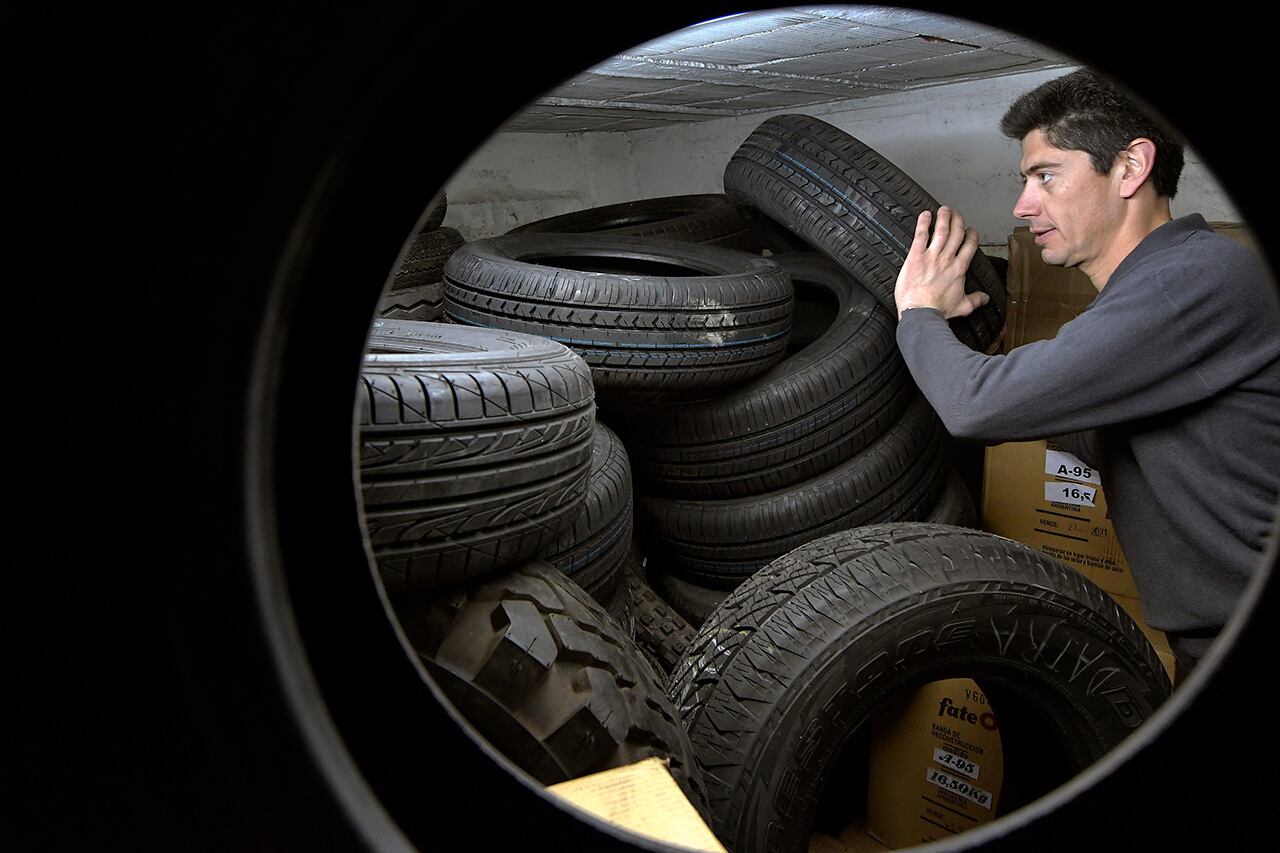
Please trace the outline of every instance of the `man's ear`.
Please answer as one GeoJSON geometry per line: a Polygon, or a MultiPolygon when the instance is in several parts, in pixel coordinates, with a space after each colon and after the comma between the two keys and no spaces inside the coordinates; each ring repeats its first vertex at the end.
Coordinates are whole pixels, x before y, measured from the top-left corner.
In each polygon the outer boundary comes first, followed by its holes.
{"type": "Polygon", "coordinates": [[[1117,163],[1120,195],[1125,198],[1130,198],[1147,182],[1154,167],[1156,152],[1155,143],[1147,137],[1134,138],[1118,156],[1117,163]]]}

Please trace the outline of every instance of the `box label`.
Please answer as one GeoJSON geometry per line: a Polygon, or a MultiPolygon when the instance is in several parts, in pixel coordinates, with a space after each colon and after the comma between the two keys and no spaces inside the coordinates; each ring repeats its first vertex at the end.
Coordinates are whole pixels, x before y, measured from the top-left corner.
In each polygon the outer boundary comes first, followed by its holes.
{"type": "Polygon", "coordinates": [[[944,790],[955,793],[988,810],[992,808],[992,798],[991,793],[975,786],[964,780],[950,775],[943,771],[933,768],[929,768],[926,773],[926,780],[944,790]]]}
{"type": "Polygon", "coordinates": [[[1045,468],[1046,473],[1060,478],[1101,485],[1099,474],[1072,454],[1062,451],[1046,449],[1045,468]]]}
{"type": "Polygon", "coordinates": [[[933,756],[934,761],[967,776],[972,779],[978,779],[981,771],[980,765],[973,761],[959,756],[943,749],[935,748],[933,756]]]}
{"type": "Polygon", "coordinates": [[[1079,506],[1096,507],[1096,489],[1088,486],[1059,482],[1049,482],[1044,484],[1044,500],[1053,503],[1066,503],[1079,506]]]}

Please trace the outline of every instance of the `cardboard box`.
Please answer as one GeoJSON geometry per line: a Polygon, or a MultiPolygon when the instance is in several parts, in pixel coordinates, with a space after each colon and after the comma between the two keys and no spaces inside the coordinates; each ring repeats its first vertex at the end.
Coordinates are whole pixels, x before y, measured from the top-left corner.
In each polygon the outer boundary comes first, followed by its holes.
{"type": "Polygon", "coordinates": [[[1138,598],[1130,569],[1117,541],[1097,472],[1058,446],[1042,441],[1007,443],[986,448],[982,508],[982,529],[1023,543],[1072,566],[1114,596],[1138,598]]]}
{"type": "Polygon", "coordinates": [[[675,781],[661,758],[649,758],[631,765],[619,767],[549,786],[547,790],[597,817],[661,842],[690,850],[727,853],[675,781]]]}
{"type": "Polygon", "coordinates": [[[979,686],[971,679],[953,678],[927,684],[878,717],[872,728],[866,832],[893,850],[945,839],[991,821],[996,818],[1003,775],[1003,753],[997,720],[979,686]]]}
{"type": "Polygon", "coordinates": [[[1145,622],[1139,599],[1120,596],[1112,596],[1116,601],[1134,620],[1152,644],[1171,681],[1175,679],[1176,669],[1176,658],[1169,645],[1167,638],[1164,633],[1148,626],[1145,622]]]}
{"type": "MultiPolygon", "coordinates": [[[[1009,265],[1006,284],[1008,295],[1006,332],[1001,351],[1007,354],[1014,347],[1034,341],[1054,338],[1061,326],[1081,313],[1099,294],[1089,277],[1077,268],[1066,268],[1045,263],[1028,227],[1024,226],[1014,230],[1008,241],[1008,255],[1009,265]]],[[[1258,246],[1252,233],[1244,224],[1233,222],[1208,222],[1214,230],[1256,250],[1258,246]]]]}

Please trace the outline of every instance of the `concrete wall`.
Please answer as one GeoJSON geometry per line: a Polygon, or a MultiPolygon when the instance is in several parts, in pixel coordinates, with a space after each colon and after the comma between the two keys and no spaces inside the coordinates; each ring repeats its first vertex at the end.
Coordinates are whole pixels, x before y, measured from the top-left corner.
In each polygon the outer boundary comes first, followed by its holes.
{"type": "MultiPolygon", "coordinates": [[[[738,145],[769,113],[740,118],[714,120],[625,133],[556,134],[502,133],[495,135],[464,164],[447,185],[448,207],[446,222],[470,239],[496,235],[524,222],[594,206],[658,196],[722,191],[723,168],[738,145]]],[[[1014,97],[1071,69],[1056,69],[875,97],[855,102],[800,109],[851,133],[903,169],[938,200],[956,207],[979,232],[984,246],[1001,246],[1018,222],[1010,212],[1021,187],[1018,171],[1020,145],[998,133],[998,120],[1014,97]]],[[[1175,216],[1198,211],[1211,221],[1239,219],[1229,198],[1191,150],[1187,152],[1187,165],[1172,209],[1175,216]]]]}

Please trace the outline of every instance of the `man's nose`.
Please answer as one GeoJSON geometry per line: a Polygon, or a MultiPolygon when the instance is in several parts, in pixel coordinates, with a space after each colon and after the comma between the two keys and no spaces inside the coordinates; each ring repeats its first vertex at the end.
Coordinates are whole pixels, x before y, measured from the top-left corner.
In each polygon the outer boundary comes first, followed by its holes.
{"type": "Polygon", "coordinates": [[[1039,205],[1034,186],[1029,180],[1025,185],[1013,209],[1013,215],[1020,219],[1029,219],[1038,213],[1039,205]]]}

